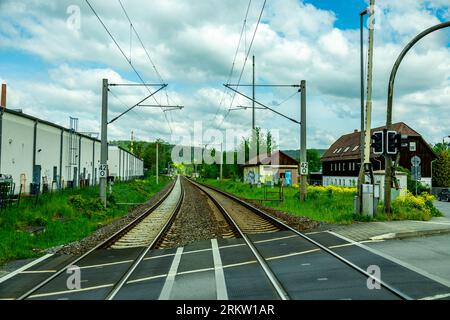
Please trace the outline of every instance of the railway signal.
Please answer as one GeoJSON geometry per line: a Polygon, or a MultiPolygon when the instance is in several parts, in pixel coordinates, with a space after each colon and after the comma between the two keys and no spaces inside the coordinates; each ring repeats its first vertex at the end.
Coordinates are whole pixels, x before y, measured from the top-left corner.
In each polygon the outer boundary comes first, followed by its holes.
{"type": "Polygon", "coordinates": [[[396,131],[388,130],[386,139],[387,141],[386,146],[386,153],[389,155],[396,155],[401,147],[401,135],[399,135],[396,131]]]}
{"type": "Polygon", "coordinates": [[[372,141],[371,146],[373,149],[373,153],[376,154],[383,154],[384,152],[384,132],[382,131],[377,131],[376,133],[375,131],[371,137],[372,141]]]}

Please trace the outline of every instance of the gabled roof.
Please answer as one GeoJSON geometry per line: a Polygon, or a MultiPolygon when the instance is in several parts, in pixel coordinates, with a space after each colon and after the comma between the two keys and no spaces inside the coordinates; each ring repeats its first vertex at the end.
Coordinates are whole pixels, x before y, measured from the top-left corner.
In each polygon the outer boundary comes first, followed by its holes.
{"type": "MultiPolygon", "coordinates": [[[[360,159],[360,143],[361,131],[355,131],[355,132],[341,136],[336,142],[331,145],[329,149],[325,152],[320,161],[345,160],[360,159]]],[[[392,124],[392,129],[404,135],[420,137],[423,139],[419,133],[418,133],[406,124],[402,122],[392,124]]],[[[381,127],[371,129],[371,135],[376,131],[380,131],[386,128],[386,125],[381,127]]],[[[425,145],[429,147],[430,151],[433,152],[426,142],[424,141],[425,145]]],[[[375,156],[372,152],[372,147],[371,150],[371,157],[375,156]]]]}
{"type": "Polygon", "coordinates": [[[267,165],[298,165],[298,161],[294,159],[285,153],[279,150],[269,155],[265,154],[261,154],[257,157],[255,157],[251,159],[244,164],[244,166],[267,165]]]}

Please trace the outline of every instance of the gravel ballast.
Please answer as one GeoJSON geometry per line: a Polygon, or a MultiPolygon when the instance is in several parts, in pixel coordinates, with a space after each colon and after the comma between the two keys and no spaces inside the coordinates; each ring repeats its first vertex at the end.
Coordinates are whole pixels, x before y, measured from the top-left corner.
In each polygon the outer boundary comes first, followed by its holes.
{"type": "Polygon", "coordinates": [[[174,181],[166,186],[152,197],[149,201],[132,209],[127,215],[97,230],[86,238],[61,247],[52,248],[47,250],[48,253],[68,254],[75,255],[80,255],[88,251],[107,239],[126,226],[161,199],[173,185],[174,181]]]}

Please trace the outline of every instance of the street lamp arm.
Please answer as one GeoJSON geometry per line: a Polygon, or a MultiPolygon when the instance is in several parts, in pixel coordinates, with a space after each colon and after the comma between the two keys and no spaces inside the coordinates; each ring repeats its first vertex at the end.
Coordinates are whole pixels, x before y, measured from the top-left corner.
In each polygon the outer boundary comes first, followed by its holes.
{"type": "Polygon", "coordinates": [[[448,21],[443,23],[436,25],[427,29],[418,35],[410,42],[408,44],[403,50],[398,57],[392,69],[389,82],[388,91],[388,100],[387,105],[388,103],[387,121],[386,123],[388,130],[391,128],[392,122],[392,113],[393,93],[395,78],[399,67],[402,61],[405,56],[414,45],[423,38],[429,34],[433,32],[450,26],[450,21],[448,21]]]}
{"type": "MultiPolygon", "coordinates": [[[[392,108],[393,100],[394,84],[396,75],[401,63],[403,59],[413,46],[420,40],[429,34],[433,32],[450,26],[450,21],[448,21],[429,28],[419,34],[410,41],[402,51],[398,57],[392,69],[390,76],[388,88],[387,115],[386,126],[387,130],[392,130],[392,108]]],[[[392,172],[392,162],[390,156],[385,156],[385,174],[384,211],[389,214],[391,213],[391,187],[392,179],[396,172],[392,172]]]]}

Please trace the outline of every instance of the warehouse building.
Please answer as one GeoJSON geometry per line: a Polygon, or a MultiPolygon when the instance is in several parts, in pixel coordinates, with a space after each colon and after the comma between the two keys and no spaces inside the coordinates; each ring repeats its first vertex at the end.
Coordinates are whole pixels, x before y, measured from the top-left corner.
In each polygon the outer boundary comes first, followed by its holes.
{"type": "MultiPolygon", "coordinates": [[[[15,193],[36,193],[37,191],[58,190],[63,188],[95,185],[99,183],[98,169],[100,162],[100,140],[78,132],[20,112],[2,108],[0,112],[0,180],[11,177],[15,185],[15,193]]],[[[122,180],[128,180],[143,176],[144,172],[143,161],[124,149],[114,146],[109,146],[108,155],[108,176],[122,180]]]]}

